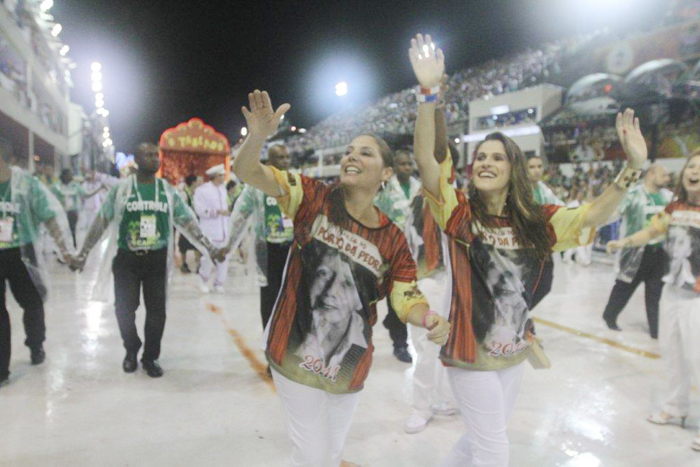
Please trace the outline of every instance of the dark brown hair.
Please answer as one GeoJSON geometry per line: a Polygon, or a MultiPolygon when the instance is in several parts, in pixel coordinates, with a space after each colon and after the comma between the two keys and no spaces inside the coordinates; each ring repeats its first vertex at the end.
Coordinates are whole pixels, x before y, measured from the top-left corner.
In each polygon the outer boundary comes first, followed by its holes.
{"type": "MultiPolygon", "coordinates": [[[[506,156],[511,165],[511,170],[504,214],[510,219],[514,234],[519,244],[526,248],[534,249],[535,255],[542,260],[550,254],[551,244],[547,229],[547,223],[543,212],[539,205],[534,201],[531,184],[527,172],[526,159],[519,147],[512,139],[499,132],[489,134],[482,142],[477,145],[474,154],[478,153],[481,145],[488,141],[500,141],[505,148],[506,156]]],[[[494,218],[488,214],[486,205],[472,179],[469,184],[468,190],[473,218],[486,228],[495,228],[496,224],[494,218]]]]}
{"type": "Polygon", "coordinates": [[[681,202],[688,202],[688,195],[683,185],[684,174],[691,160],[696,157],[700,156],[700,148],[692,153],[690,155],[686,161],[682,170],[679,175],[675,191],[676,199],[681,202]]]}
{"type": "MultiPolygon", "coordinates": [[[[344,205],[343,195],[343,191],[340,185],[338,185],[329,196],[329,199],[331,206],[329,213],[329,220],[336,225],[344,225],[349,219],[347,212],[344,205]]],[[[393,168],[393,151],[383,138],[373,134],[361,134],[354,137],[366,136],[371,137],[377,144],[379,148],[379,152],[383,162],[383,168],[393,168]]]]}

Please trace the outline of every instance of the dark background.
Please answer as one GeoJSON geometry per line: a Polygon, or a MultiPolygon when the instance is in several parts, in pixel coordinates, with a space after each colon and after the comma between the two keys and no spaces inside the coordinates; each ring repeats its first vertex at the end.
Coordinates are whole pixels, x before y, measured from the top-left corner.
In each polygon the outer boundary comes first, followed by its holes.
{"type": "Polygon", "coordinates": [[[59,0],[50,12],[64,27],[60,37],[71,47],[69,55],[75,62],[73,100],[83,105],[88,113],[94,109],[94,98],[90,86],[90,62],[101,61],[106,105],[117,151],[131,152],[138,141],[157,141],[162,131],[192,117],[198,116],[234,141],[245,123],[240,111],[248,91],[257,88],[269,90],[274,104],[292,103],[288,118],[297,127],[307,127],[345,106],[356,106],[415,84],[406,54],[411,36],[419,32],[430,33],[446,55],[448,72],[520,51],[540,43],[605,26],[621,31],[631,27],[638,28],[662,15],[668,0],[534,0],[488,1],[338,0],[327,2],[301,1],[255,1],[59,0]],[[336,82],[348,81],[350,92],[343,101],[333,95],[336,82]]]}

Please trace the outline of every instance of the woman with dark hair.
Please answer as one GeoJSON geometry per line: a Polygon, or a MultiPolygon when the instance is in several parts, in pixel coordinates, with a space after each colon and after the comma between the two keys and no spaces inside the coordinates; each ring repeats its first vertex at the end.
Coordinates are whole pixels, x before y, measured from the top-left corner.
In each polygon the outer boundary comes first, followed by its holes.
{"type": "Polygon", "coordinates": [[[448,182],[453,167],[449,158],[439,165],[434,156],[435,125],[434,116],[435,98],[444,68],[444,56],[431,40],[418,35],[412,42],[409,54],[413,69],[421,87],[414,139],[414,151],[428,201],[437,223],[449,238],[447,254],[449,314],[452,330],[441,354],[466,427],[466,432],[449,454],[443,465],[508,466],[509,450],[506,426],[520,386],[524,361],[532,351],[533,338],[529,315],[545,264],[552,252],[575,247],[592,240],[592,229],[608,219],[640,172],[647,157],[646,145],[633,111],[629,109],[617,119],[618,134],[628,158],[628,164],[614,184],[592,203],[573,209],[547,204],[539,206],[534,199],[524,156],[515,142],[501,133],[492,133],[477,145],[468,196],[458,191],[448,182]]]}
{"type": "Polygon", "coordinates": [[[316,180],[259,163],[259,157],[265,140],[276,131],[282,116],[291,106],[285,104],[274,110],[267,92],[249,93],[250,110],[243,108],[249,133],[234,160],[233,170],[242,182],[249,184],[276,198],[281,209],[294,223],[294,240],[286,264],[282,286],[265,331],[266,354],[283,407],[289,436],[294,445],[291,464],[324,467],[340,465],[343,446],[372,360],[372,326],[377,321],[376,302],[388,295],[398,315],[403,321],[430,329],[429,338],[440,345],[446,341],[450,326],[445,319],[430,311],[426,301],[416,286],[416,268],[402,231],[372,204],[381,185],[392,176],[392,154],[386,143],[374,135],[361,135],[352,140],[341,160],[340,183],[330,187],[316,180]]]}
{"type": "MultiPolygon", "coordinates": [[[[676,190],[676,197],[664,210],[653,218],[650,226],[620,240],[608,242],[607,247],[609,252],[627,248],[642,247],[655,239],[667,235],[664,248],[668,257],[667,273],[663,279],[666,285],[660,306],[659,327],[659,342],[669,377],[662,410],[649,416],[647,420],[655,424],[666,425],[678,417],[683,427],[690,408],[690,393],[691,383],[700,384],[700,345],[697,340],[700,335],[700,150],[694,152],[688,159],[680,175],[676,190]]],[[[700,432],[691,444],[692,449],[700,452],[700,432]]]]}

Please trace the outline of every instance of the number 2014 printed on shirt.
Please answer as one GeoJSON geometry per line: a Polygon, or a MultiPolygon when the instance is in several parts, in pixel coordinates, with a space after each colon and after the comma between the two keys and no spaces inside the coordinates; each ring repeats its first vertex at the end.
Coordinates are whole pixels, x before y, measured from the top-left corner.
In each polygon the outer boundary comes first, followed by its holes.
{"type": "Polygon", "coordinates": [[[299,366],[304,369],[320,375],[324,377],[329,379],[334,382],[336,381],[340,369],[340,365],[334,365],[325,367],[322,359],[314,357],[310,355],[304,356],[304,361],[299,366]]]}

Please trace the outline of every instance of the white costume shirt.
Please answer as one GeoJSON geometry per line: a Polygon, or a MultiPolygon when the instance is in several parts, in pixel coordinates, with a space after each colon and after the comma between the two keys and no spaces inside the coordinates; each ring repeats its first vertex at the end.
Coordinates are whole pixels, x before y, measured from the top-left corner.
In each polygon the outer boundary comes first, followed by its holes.
{"type": "Polygon", "coordinates": [[[83,189],[88,193],[91,193],[101,186],[106,188],[93,196],[88,198],[83,199],[82,209],[89,211],[99,211],[105,199],[109,190],[120,182],[120,179],[102,173],[95,173],[95,176],[93,180],[85,180],[82,184],[83,189]]]}
{"type": "Polygon", "coordinates": [[[222,242],[226,240],[228,231],[227,230],[229,215],[221,216],[220,211],[228,211],[228,199],[226,189],[224,184],[216,186],[210,181],[197,188],[194,193],[194,208],[196,213],[199,218],[200,227],[203,233],[213,242],[222,242]]]}

